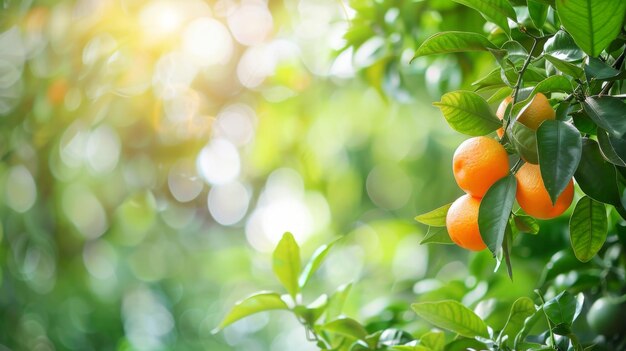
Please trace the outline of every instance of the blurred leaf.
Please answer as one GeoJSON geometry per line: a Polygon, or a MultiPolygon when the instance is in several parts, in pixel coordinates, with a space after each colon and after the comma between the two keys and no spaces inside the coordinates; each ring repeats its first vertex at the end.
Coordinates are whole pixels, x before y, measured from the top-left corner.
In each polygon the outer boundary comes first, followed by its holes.
{"type": "Polygon", "coordinates": [[[556,1],[556,10],[563,26],[572,36],[574,40],[585,52],[591,56],[596,57],[615,39],[620,32],[626,11],[626,2],[605,0],[598,1],[578,0],[570,0],[566,1],[556,1]]]}
{"type": "Polygon", "coordinates": [[[458,351],[479,350],[486,350],[488,349],[486,345],[474,339],[463,338],[459,338],[449,343],[445,346],[445,351],[458,351]]]}
{"type": "Polygon", "coordinates": [[[344,304],[351,289],[353,283],[349,283],[340,286],[330,297],[328,303],[326,310],[326,315],[325,320],[328,321],[335,319],[341,314],[344,304]]]}
{"type": "Polygon", "coordinates": [[[539,1],[532,0],[528,0],[527,3],[530,18],[535,25],[538,29],[542,29],[545,23],[548,13],[549,6],[546,4],[539,1]]]}
{"type": "Polygon", "coordinates": [[[440,101],[432,104],[440,108],[449,125],[458,132],[472,136],[484,135],[494,131],[501,126],[501,122],[490,109],[486,101],[479,95],[470,91],[455,91],[443,95],[440,101]]]}
{"type": "Polygon", "coordinates": [[[482,238],[490,251],[495,255],[501,248],[509,218],[515,199],[517,183],[516,179],[513,175],[509,175],[495,182],[488,190],[480,203],[478,219],[479,230],[482,238]]]}
{"type": "Polygon", "coordinates": [[[600,127],[606,130],[610,135],[621,139],[626,133],[626,120],[624,117],[624,112],[626,109],[626,104],[619,98],[608,96],[590,96],[582,103],[584,110],[591,119],[600,127]]]}
{"type": "Polygon", "coordinates": [[[511,308],[507,321],[500,334],[500,339],[504,336],[508,336],[508,340],[513,340],[515,336],[521,331],[524,325],[525,320],[536,312],[536,309],[534,303],[530,298],[526,297],[521,297],[514,302],[511,308]]]}
{"type": "Polygon", "coordinates": [[[620,205],[620,198],[616,178],[616,171],[614,166],[610,163],[604,160],[600,152],[597,142],[587,138],[583,138],[582,143],[582,154],[580,162],[574,176],[577,183],[585,194],[597,201],[615,205],[620,205]]]}
{"type": "Polygon", "coordinates": [[[569,226],[571,244],[575,254],[578,259],[583,262],[589,261],[601,248],[606,240],[608,228],[607,217],[604,203],[595,201],[586,195],[578,201],[570,219],[569,226]]]}
{"type": "Polygon", "coordinates": [[[584,65],[584,70],[588,81],[592,79],[601,80],[609,80],[617,77],[620,73],[620,71],[614,68],[597,58],[592,57],[588,57],[588,62],[584,65]]]}
{"type": "Polygon", "coordinates": [[[579,131],[574,127],[568,123],[555,120],[545,120],[540,126],[537,131],[537,145],[541,175],[546,189],[554,205],[558,197],[570,182],[577,168],[580,161],[582,150],[582,141],[579,131]]]}
{"type": "Polygon", "coordinates": [[[316,250],[304,268],[302,272],[299,277],[298,282],[300,288],[304,287],[310,278],[323,262],[329,251],[340,238],[335,239],[335,240],[328,244],[323,245],[316,250]]]}
{"type": "Polygon", "coordinates": [[[361,340],[365,340],[368,334],[364,327],[360,323],[353,319],[349,318],[340,318],[327,323],[322,326],[322,330],[332,333],[337,334],[351,338],[361,340]]]}
{"type": "Polygon", "coordinates": [[[426,225],[438,227],[442,227],[446,225],[446,216],[449,209],[452,204],[453,203],[449,203],[427,213],[420,215],[416,216],[414,219],[419,222],[426,225]]]}
{"type": "Polygon", "coordinates": [[[534,164],[538,164],[537,141],[536,132],[523,124],[518,122],[509,123],[509,128],[507,128],[508,136],[516,150],[525,161],[534,164]]]}
{"type": "Polygon", "coordinates": [[[438,33],[430,37],[423,42],[416,51],[412,60],[411,61],[419,57],[428,55],[458,52],[477,51],[485,51],[489,48],[495,49],[497,47],[485,37],[476,33],[452,31],[438,33]]]}
{"type": "Polygon", "coordinates": [[[279,294],[272,292],[258,292],[236,303],[230,311],[224,318],[217,328],[213,330],[213,333],[219,332],[220,330],[238,320],[256,313],[271,310],[279,310],[277,309],[287,310],[288,307],[279,294]]]}
{"type": "Polygon", "coordinates": [[[447,231],[446,227],[429,227],[428,232],[420,242],[420,244],[454,244],[449,235],[447,231]]]}
{"type": "Polygon", "coordinates": [[[557,324],[564,324],[571,325],[576,314],[577,306],[577,302],[575,297],[567,291],[564,291],[553,298],[545,302],[542,308],[552,323],[557,324]]]}
{"type": "Polygon", "coordinates": [[[566,32],[560,29],[555,35],[547,40],[544,45],[544,54],[549,55],[557,59],[568,62],[577,61],[581,60],[585,54],[576,44],[571,36],[566,32]]]}
{"type": "Polygon", "coordinates": [[[515,21],[517,20],[515,12],[510,3],[506,0],[452,0],[454,1],[474,9],[480,13],[486,20],[494,23],[506,32],[509,33],[510,29],[508,25],[507,17],[515,21]]]}
{"type": "Polygon", "coordinates": [[[609,135],[604,129],[598,128],[597,131],[597,139],[600,149],[600,151],[604,159],[617,166],[622,167],[626,167],[626,140],[620,138],[616,138],[609,135]]]}
{"type": "Polygon", "coordinates": [[[428,348],[433,351],[443,351],[445,344],[445,336],[443,332],[434,330],[423,334],[420,338],[420,343],[428,348]]]}
{"type": "Polygon", "coordinates": [[[308,305],[304,306],[299,305],[294,308],[294,312],[299,316],[310,324],[314,324],[321,316],[325,311],[329,300],[327,294],[322,294],[315,300],[308,305]]]}
{"type": "Polygon", "coordinates": [[[554,65],[554,67],[563,73],[576,78],[581,79],[584,74],[584,70],[578,66],[572,63],[565,61],[561,60],[550,55],[544,55],[545,59],[554,65]]]}
{"type": "Polygon", "coordinates": [[[409,333],[405,331],[397,329],[391,328],[383,330],[375,345],[379,348],[383,348],[385,347],[405,344],[414,340],[414,337],[409,333]]]}
{"type": "Polygon", "coordinates": [[[286,232],[278,244],[273,254],[273,269],[280,282],[286,289],[293,298],[299,291],[298,278],[301,266],[300,255],[300,249],[292,234],[288,232],[286,232]]]}
{"type": "Polygon", "coordinates": [[[544,318],[543,313],[535,312],[524,320],[523,326],[519,332],[515,337],[513,348],[514,350],[523,349],[518,346],[523,343],[524,343],[526,338],[531,331],[534,326],[540,319],[544,318]]]}
{"type": "Polygon", "coordinates": [[[488,337],[487,327],[483,321],[472,311],[457,301],[451,300],[443,300],[445,301],[415,303],[411,305],[412,309],[421,317],[440,328],[446,329],[466,337],[476,337],[474,336],[488,337]]]}

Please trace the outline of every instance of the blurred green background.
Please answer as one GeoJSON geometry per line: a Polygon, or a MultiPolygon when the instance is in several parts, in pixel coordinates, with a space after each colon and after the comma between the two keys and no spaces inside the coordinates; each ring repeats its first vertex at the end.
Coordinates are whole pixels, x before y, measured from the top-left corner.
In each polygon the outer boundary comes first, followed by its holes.
{"type": "Polygon", "coordinates": [[[447,126],[432,104],[443,92],[464,87],[494,67],[484,54],[458,54],[407,63],[418,43],[440,30],[489,31],[480,15],[450,1],[240,0],[200,1],[121,0],[25,1],[2,0],[0,8],[0,344],[11,350],[316,350],[294,317],[281,312],[264,313],[242,320],[217,335],[210,334],[232,304],[253,291],[280,288],[270,269],[270,252],[285,231],[292,231],[307,258],[317,246],[343,235],[309,288],[311,296],[354,282],[345,313],[361,320],[405,324],[409,330],[429,328],[404,311],[409,302],[430,297],[459,299],[469,306],[480,300],[484,317],[520,296],[530,296],[540,270],[554,251],[567,245],[563,221],[545,224],[539,236],[519,238],[527,242],[514,253],[515,283],[502,272],[492,273],[495,264],[488,253],[470,254],[456,247],[418,245],[427,228],[413,221],[414,216],[451,201],[463,193],[455,184],[450,167],[453,149],[464,139],[447,126]]]}

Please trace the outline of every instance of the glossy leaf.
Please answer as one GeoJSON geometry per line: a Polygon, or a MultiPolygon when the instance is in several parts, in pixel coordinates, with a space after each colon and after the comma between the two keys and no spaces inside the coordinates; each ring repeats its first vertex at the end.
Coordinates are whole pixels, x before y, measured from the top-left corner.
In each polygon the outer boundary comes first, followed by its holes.
{"type": "Polygon", "coordinates": [[[279,280],[289,293],[294,298],[299,291],[298,278],[300,274],[301,263],[300,258],[300,249],[292,234],[287,231],[279,242],[273,254],[273,270],[279,280]]]}
{"type": "Polygon", "coordinates": [[[340,318],[327,323],[322,326],[322,330],[332,333],[337,334],[351,338],[362,340],[365,340],[368,334],[364,327],[360,323],[353,319],[349,318],[340,318]]]}
{"type": "Polygon", "coordinates": [[[510,29],[508,25],[507,17],[515,21],[516,19],[516,15],[514,10],[508,0],[452,0],[458,3],[465,5],[476,10],[488,21],[494,23],[508,33],[510,29]]]}
{"type": "Polygon", "coordinates": [[[528,58],[528,53],[524,47],[520,43],[516,41],[508,41],[503,44],[501,48],[507,52],[507,58],[512,62],[517,65],[522,63],[528,58]]]}
{"type": "Polygon", "coordinates": [[[594,200],[587,196],[585,196],[578,201],[573,212],[569,222],[570,240],[576,257],[583,262],[588,262],[601,248],[606,240],[607,236],[608,226],[605,205],[602,203],[594,200]]]}
{"type": "Polygon", "coordinates": [[[596,57],[616,38],[620,31],[626,10],[626,2],[622,1],[606,0],[556,0],[556,10],[563,26],[572,36],[575,42],[590,56],[596,57]]]}
{"type": "Polygon", "coordinates": [[[449,330],[458,334],[471,338],[477,336],[488,337],[487,327],[483,321],[472,311],[457,301],[449,300],[444,301],[415,303],[411,305],[412,309],[422,318],[440,328],[449,330]]]}
{"type": "Polygon", "coordinates": [[[420,215],[416,216],[414,219],[419,222],[426,225],[440,227],[446,225],[446,216],[449,209],[452,204],[453,203],[449,203],[427,213],[420,215]]]}
{"type": "Polygon", "coordinates": [[[597,133],[597,137],[600,150],[604,158],[611,163],[617,166],[626,167],[626,140],[620,138],[616,138],[609,135],[605,130],[598,128],[597,133]]]}
{"type": "Polygon", "coordinates": [[[555,68],[563,73],[576,78],[582,78],[584,74],[584,70],[580,67],[575,64],[565,61],[559,59],[549,55],[544,55],[545,59],[555,66],[555,68]]]}
{"type": "Polygon", "coordinates": [[[579,131],[569,123],[556,120],[546,120],[540,126],[537,131],[537,145],[541,175],[546,189],[551,199],[553,204],[571,180],[578,166],[581,157],[582,149],[582,140],[579,131]]]}
{"type": "Polygon", "coordinates": [[[443,95],[440,102],[432,103],[441,110],[449,125],[458,132],[472,136],[478,136],[490,133],[501,127],[501,122],[490,109],[486,101],[479,95],[473,92],[467,91],[455,91],[443,95]]]}
{"type": "Polygon", "coordinates": [[[619,138],[626,136],[626,119],[624,116],[626,109],[626,105],[622,99],[610,96],[591,96],[586,98],[582,104],[584,110],[591,119],[600,127],[606,130],[610,135],[619,138]]]}
{"type": "Polygon", "coordinates": [[[528,0],[527,3],[529,13],[529,17],[538,29],[544,28],[543,27],[547,18],[549,6],[546,4],[539,1],[532,0],[528,0]]]}
{"type": "Polygon", "coordinates": [[[563,76],[557,75],[556,76],[552,76],[545,79],[540,82],[534,87],[529,96],[534,96],[538,93],[542,93],[546,94],[548,93],[557,92],[572,93],[573,91],[572,85],[568,79],[563,76]]]}
{"type": "Polygon", "coordinates": [[[339,238],[326,245],[323,245],[316,250],[302,271],[299,277],[298,282],[300,288],[304,287],[310,278],[320,266],[330,250],[334,245],[340,238],[339,238]]]}
{"type": "Polygon", "coordinates": [[[544,45],[544,54],[549,55],[557,59],[568,62],[578,61],[582,59],[585,53],[576,44],[571,36],[567,32],[560,30],[552,37],[547,40],[544,45]]]}
{"type": "Polygon", "coordinates": [[[428,244],[432,243],[439,244],[454,244],[449,235],[447,231],[446,227],[429,227],[428,232],[420,242],[420,244],[428,244]]]}
{"type": "Polygon", "coordinates": [[[536,132],[523,124],[518,122],[511,123],[507,131],[510,139],[513,145],[517,151],[526,162],[534,164],[538,164],[537,141],[536,132]]]}
{"type": "Polygon", "coordinates": [[[592,57],[588,57],[587,62],[584,67],[584,70],[588,81],[592,79],[601,80],[609,80],[617,77],[620,73],[620,71],[614,68],[597,58],[592,57]]]}
{"type": "Polygon", "coordinates": [[[577,183],[585,194],[597,201],[615,205],[620,205],[620,199],[617,184],[615,167],[610,163],[604,160],[600,152],[599,147],[597,142],[587,138],[583,138],[582,145],[582,154],[580,162],[574,176],[577,183]]]}
{"type": "Polygon", "coordinates": [[[236,303],[230,311],[224,318],[219,325],[213,332],[217,332],[229,325],[243,318],[256,313],[271,310],[287,310],[288,308],[287,304],[282,300],[279,294],[272,292],[259,292],[244,299],[236,303]]]}
{"type": "Polygon", "coordinates": [[[522,232],[533,234],[538,234],[540,227],[537,221],[532,217],[524,215],[514,215],[514,222],[518,230],[522,232]]]}
{"type": "Polygon", "coordinates": [[[479,230],[483,240],[491,252],[495,255],[501,248],[509,218],[515,199],[517,183],[516,178],[512,175],[508,175],[495,183],[490,187],[480,203],[478,220],[479,230]]]}
{"type": "Polygon", "coordinates": [[[530,298],[526,297],[521,297],[514,302],[512,306],[506,323],[501,332],[500,337],[507,336],[509,340],[513,340],[515,336],[521,331],[524,325],[525,320],[536,312],[536,309],[534,303],[530,298]]]}
{"type": "Polygon", "coordinates": [[[574,295],[566,291],[564,291],[553,298],[545,302],[542,308],[552,323],[557,324],[566,324],[571,325],[576,314],[577,306],[577,301],[574,295]]]}
{"type": "Polygon", "coordinates": [[[413,59],[423,56],[435,54],[451,53],[456,52],[481,51],[485,51],[489,48],[495,49],[497,47],[485,37],[477,33],[465,32],[452,31],[448,32],[443,32],[435,34],[424,41],[415,52],[413,59]]]}

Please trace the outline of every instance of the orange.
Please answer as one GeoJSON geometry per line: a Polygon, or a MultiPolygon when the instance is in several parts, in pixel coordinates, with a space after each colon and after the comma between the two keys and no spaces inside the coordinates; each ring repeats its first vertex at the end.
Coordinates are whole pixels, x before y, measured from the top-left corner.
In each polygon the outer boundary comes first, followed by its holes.
{"type": "Polygon", "coordinates": [[[481,200],[466,194],[457,199],[448,210],[446,218],[446,226],[451,239],[454,243],[463,248],[474,251],[479,251],[486,248],[479,231],[478,222],[478,213],[481,200]]]}
{"type": "Polygon", "coordinates": [[[553,205],[540,174],[540,169],[538,165],[526,163],[520,168],[516,174],[517,184],[517,190],[516,199],[521,208],[529,215],[539,219],[548,219],[556,217],[563,213],[571,204],[573,199],[574,191],[573,181],[571,180],[563,191],[557,198],[557,202],[553,205]]]}
{"type": "MultiPolygon", "coordinates": [[[[496,112],[496,116],[501,120],[503,120],[504,116],[504,114],[508,105],[512,100],[512,96],[507,96],[500,104],[496,112]]],[[[504,133],[504,131],[502,127],[497,130],[497,135],[501,138],[503,137],[504,133]]]]}
{"type": "Polygon", "coordinates": [[[53,105],[58,105],[63,102],[68,89],[68,85],[66,79],[58,79],[53,82],[49,87],[47,93],[47,97],[49,102],[53,105]]]}
{"type": "Polygon", "coordinates": [[[469,194],[476,197],[483,197],[489,188],[498,180],[506,176],[509,172],[508,155],[504,148],[495,140],[488,137],[481,136],[468,139],[461,143],[454,153],[453,160],[453,171],[455,179],[459,187],[469,194]]]}
{"type": "MultiPolygon", "coordinates": [[[[541,93],[537,93],[530,103],[520,114],[518,118],[519,122],[536,131],[542,122],[549,119],[554,120],[556,116],[556,114],[545,95],[541,93]]],[[[508,96],[500,104],[496,112],[496,116],[501,120],[503,120],[504,114],[508,104],[512,102],[512,97],[508,96]]],[[[504,134],[503,128],[499,128],[497,131],[498,136],[502,138],[504,134]]]]}

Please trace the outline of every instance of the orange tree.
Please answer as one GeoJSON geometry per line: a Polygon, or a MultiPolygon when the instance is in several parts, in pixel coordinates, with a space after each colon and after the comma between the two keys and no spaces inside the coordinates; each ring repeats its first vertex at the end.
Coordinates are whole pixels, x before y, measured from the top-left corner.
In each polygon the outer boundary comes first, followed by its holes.
{"type": "Polygon", "coordinates": [[[468,194],[415,219],[430,228],[422,243],[456,244],[471,250],[488,250],[495,259],[496,269],[504,262],[512,280],[513,274],[511,255],[523,233],[538,234],[540,225],[537,219],[553,219],[565,213],[570,217],[567,229],[571,245],[556,252],[538,274],[535,300],[523,295],[499,314],[504,322],[492,323],[479,313],[480,302],[474,310],[455,300],[418,299],[411,307],[419,319],[440,328],[416,334],[406,318],[361,323],[340,313],[350,286],[305,304],[301,292],[333,244],[321,247],[301,270],[299,248],[291,235],[286,233],[273,255],[273,269],[288,293],[263,292],[242,300],[228,313],[219,328],[258,311],[281,309],[292,311],[306,329],[307,334],[322,350],[626,350],[626,335],[622,321],[626,308],[624,245],[626,241],[626,212],[624,190],[626,183],[626,87],[624,18],[626,2],[607,0],[453,0],[478,13],[487,21],[483,26],[474,26],[474,17],[468,15],[463,22],[446,16],[457,5],[446,1],[351,1],[351,6],[357,12],[347,33],[345,50],[352,49],[358,70],[383,95],[405,100],[417,82],[423,81],[435,93],[455,85],[455,72],[465,80],[476,78],[471,90],[446,91],[434,105],[439,108],[452,130],[473,137],[459,146],[452,162],[456,182],[468,194]],[[495,68],[481,77],[475,77],[474,59],[492,56],[495,68]],[[410,63],[423,68],[412,71],[403,62],[415,36],[420,40],[410,63]],[[431,20],[439,21],[438,33],[423,39],[423,30],[431,20]],[[453,61],[437,61],[433,55],[452,55],[453,61]],[[466,31],[450,28],[450,23],[459,23],[466,31]],[[427,70],[439,65],[438,76],[427,70]],[[577,191],[576,202],[568,212],[577,191]],[[474,56],[477,51],[488,55],[474,56]]]}

